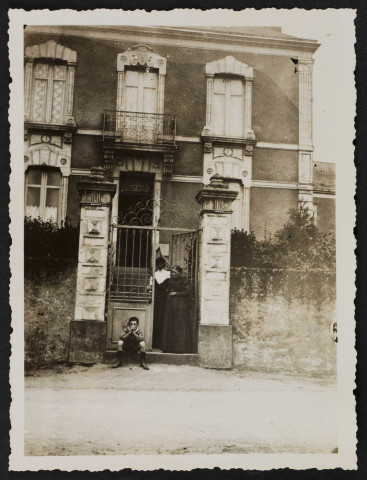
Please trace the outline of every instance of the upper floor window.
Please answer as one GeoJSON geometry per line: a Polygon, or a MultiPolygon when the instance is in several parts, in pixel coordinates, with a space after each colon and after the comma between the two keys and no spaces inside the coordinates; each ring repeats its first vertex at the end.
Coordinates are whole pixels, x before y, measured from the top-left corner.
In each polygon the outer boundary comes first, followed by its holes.
{"type": "Polygon", "coordinates": [[[207,63],[206,66],[207,88],[207,99],[206,124],[203,130],[203,136],[209,136],[238,137],[249,139],[255,138],[252,128],[252,92],[253,68],[245,64],[238,61],[233,56],[228,56],[223,59],[207,63]]]}
{"type": "Polygon", "coordinates": [[[33,168],[29,168],[26,174],[25,210],[25,215],[34,218],[39,218],[44,221],[51,221],[55,223],[58,221],[61,175],[59,169],[33,168]]]}
{"type": "Polygon", "coordinates": [[[213,84],[213,120],[212,122],[214,135],[239,137],[243,135],[244,113],[244,84],[241,78],[239,79],[220,77],[215,76],[213,84]]]}
{"type": "Polygon", "coordinates": [[[114,130],[125,141],[137,143],[151,143],[172,142],[174,135],[174,130],[171,126],[168,119],[164,116],[164,89],[167,59],[153,52],[151,48],[145,45],[138,45],[120,54],[117,58],[117,72],[118,76],[116,109],[114,130]]]}
{"type": "Polygon", "coordinates": [[[66,65],[58,65],[41,62],[37,62],[34,66],[34,74],[32,94],[32,99],[31,120],[35,122],[58,124],[63,122],[64,102],[65,98],[67,69],[66,65]]]}
{"type": "Polygon", "coordinates": [[[51,40],[46,43],[32,46],[26,48],[25,57],[25,70],[24,81],[25,85],[24,106],[25,120],[38,123],[75,125],[73,115],[73,94],[76,59],[76,52],[51,40]]]}
{"type": "Polygon", "coordinates": [[[125,110],[131,112],[153,113],[157,113],[158,74],[152,71],[138,70],[127,70],[125,73],[125,110]]]}
{"type": "Polygon", "coordinates": [[[116,110],[121,111],[164,114],[164,88],[167,62],[166,58],[153,52],[149,46],[143,45],[136,45],[135,47],[118,55],[117,60],[117,67],[118,77],[116,110]]]}

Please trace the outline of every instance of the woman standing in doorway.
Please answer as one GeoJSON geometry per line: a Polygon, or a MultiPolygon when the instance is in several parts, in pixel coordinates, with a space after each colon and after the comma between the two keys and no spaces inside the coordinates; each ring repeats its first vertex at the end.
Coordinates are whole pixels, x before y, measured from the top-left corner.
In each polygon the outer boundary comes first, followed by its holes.
{"type": "Polygon", "coordinates": [[[155,279],[154,311],[153,322],[153,348],[161,348],[162,338],[162,327],[164,318],[167,294],[166,289],[167,280],[170,278],[170,272],[165,269],[165,262],[164,258],[160,257],[156,261],[156,269],[154,277],[155,279]]]}
{"type": "Polygon", "coordinates": [[[194,327],[192,317],[192,308],[191,287],[187,279],[183,276],[183,272],[181,267],[177,265],[172,268],[171,274],[171,278],[166,281],[166,289],[167,295],[165,312],[162,331],[162,349],[164,352],[177,353],[191,353],[193,349],[194,327]]]}

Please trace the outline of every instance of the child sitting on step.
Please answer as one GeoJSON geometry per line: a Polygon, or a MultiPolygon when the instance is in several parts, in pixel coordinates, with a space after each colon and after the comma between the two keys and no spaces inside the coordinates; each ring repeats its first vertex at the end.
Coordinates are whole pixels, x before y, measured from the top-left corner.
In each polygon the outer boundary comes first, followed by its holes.
{"type": "Polygon", "coordinates": [[[122,356],[123,352],[140,352],[141,360],[141,367],[146,370],[149,370],[145,360],[145,344],[143,335],[138,328],[139,323],[139,319],[136,317],[130,317],[128,322],[119,338],[118,344],[117,355],[117,362],[111,366],[114,368],[121,366],[122,362],[122,356]]]}

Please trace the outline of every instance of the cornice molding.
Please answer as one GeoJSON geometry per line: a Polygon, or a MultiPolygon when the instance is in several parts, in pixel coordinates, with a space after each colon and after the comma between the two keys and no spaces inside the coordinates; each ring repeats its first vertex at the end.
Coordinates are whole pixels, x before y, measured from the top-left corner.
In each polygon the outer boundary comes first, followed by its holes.
{"type": "Polygon", "coordinates": [[[318,190],[314,190],[314,197],[319,198],[326,198],[335,199],[336,197],[336,192],[333,190],[326,190],[328,189],[323,190],[317,189],[318,190]]]}
{"type": "Polygon", "coordinates": [[[297,190],[298,188],[298,183],[296,182],[279,182],[275,181],[257,180],[252,180],[252,186],[255,187],[266,188],[287,189],[297,190]]]}
{"type": "Polygon", "coordinates": [[[71,168],[71,175],[88,176],[92,175],[91,174],[91,169],[89,168],[71,168]]]}
{"type": "MultiPolygon", "coordinates": [[[[275,143],[258,141],[255,148],[270,149],[291,150],[296,151],[300,150],[304,151],[305,147],[297,144],[275,143]]],[[[177,135],[175,138],[176,142],[193,143],[201,143],[202,141],[201,136],[191,136],[177,135]]],[[[76,134],[80,135],[103,136],[103,130],[86,129],[78,128],[76,134]]],[[[310,146],[309,149],[311,151],[314,149],[310,146]]]]}
{"type": "Polygon", "coordinates": [[[202,184],[203,182],[203,177],[201,176],[181,175],[173,175],[172,177],[172,181],[177,182],[189,183],[193,183],[202,184]]]}
{"type": "Polygon", "coordinates": [[[134,43],[177,46],[189,48],[196,48],[217,49],[225,51],[233,51],[234,44],[237,52],[244,52],[270,55],[293,56],[293,58],[301,58],[312,61],[312,56],[319,46],[316,40],[272,37],[271,35],[263,35],[228,33],[205,31],[198,31],[187,29],[177,29],[173,27],[135,26],[105,27],[97,26],[27,26],[26,33],[41,33],[93,38],[115,41],[130,41],[134,43]]]}

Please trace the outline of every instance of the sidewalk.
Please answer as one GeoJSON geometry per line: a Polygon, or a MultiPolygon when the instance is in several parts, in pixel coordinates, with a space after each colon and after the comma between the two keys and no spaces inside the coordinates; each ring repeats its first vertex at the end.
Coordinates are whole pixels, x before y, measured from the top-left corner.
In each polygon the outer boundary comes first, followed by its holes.
{"type": "Polygon", "coordinates": [[[169,454],[200,453],[204,454],[223,453],[330,453],[338,446],[335,420],[336,388],[332,379],[315,379],[249,372],[207,370],[191,366],[151,365],[148,372],[135,365],[112,369],[104,364],[91,367],[60,368],[61,373],[45,372],[25,378],[25,455],[76,455],[169,454]]]}

